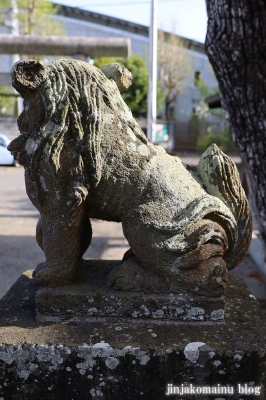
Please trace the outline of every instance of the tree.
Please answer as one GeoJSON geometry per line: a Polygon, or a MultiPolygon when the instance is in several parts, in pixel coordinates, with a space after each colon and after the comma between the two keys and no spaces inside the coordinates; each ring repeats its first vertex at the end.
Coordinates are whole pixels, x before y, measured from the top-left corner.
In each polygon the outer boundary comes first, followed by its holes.
{"type": "Polygon", "coordinates": [[[206,0],[208,16],[208,28],[206,40],[206,50],[218,80],[222,97],[222,104],[228,115],[232,136],[240,150],[247,176],[250,194],[260,228],[261,235],[266,248],[266,120],[266,4],[264,0],[206,0]]]}
{"type": "MultiPolygon", "coordinates": [[[[18,21],[18,28],[15,27],[16,34],[27,35],[64,35],[65,33],[64,24],[52,18],[59,8],[60,7],[46,0],[2,0],[0,7],[0,25],[8,27],[12,26],[11,22],[15,20],[14,19],[18,21]],[[14,10],[14,4],[17,5],[17,11],[14,10]]],[[[40,58],[33,54],[26,55],[33,59],[40,58]]],[[[21,53],[19,57],[23,58],[24,57],[21,53]]]]}
{"type": "MultiPolygon", "coordinates": [[[[125,91],[121,94],[124,100],[132,112],[135,117],[146,116],[147,112],[148,79],[148,70],[147,66],[144,61],[140,55],[135,54],[130,57],[120,58],[101,57],[94,60],[94,65],[101,69],[105,65],[109,63],[116,62],[126,67],[132,74],[132,85],[125,91]]],[[[163,99],[163,94],[158,84],[157,99],[157,108],[160,109],[163,99]]]]}
{"type": "Polygon", "coordinates": [[[158,33],[158,69],[159,77],[165,97],[165,111],[166,119],[169,120],[174,119],[174,112],[173,112],[176,101],[179,94],[182,90],[182,82],[189,72],[191,68],[191,58],[187,50],[185,41],[174,33],[169,33],[159,30],[158,33]]]}
{"type": "MultiPolygon", "coordinates": [[[[52,19],[52,16],[58,11],[58,6],[46,0],[16,0],[18,11],[16,15],[10,16],[10,12],[12,11],[12,4],[11,0],[1,0],[0,9],[0,26],[8,28],[10,25],[10,20],[15,16],[19,22],[19,32],[15,32],[25,35],[30,35],[34,34],[41,35],[64,35],[64,24],[52,19]]],[[[16,108],[17,103],[13,94],[8,95],[8,88],[5,86],[0,86],[0,113],[6,115],[17,114],[16,108]]],[[[29,54],[28,56],[33,59],[40,58],[33,54],[29,54]]],[[[23,58],[22,53],[19,57],[23,58]]]]}
{"type": "Polygon", "coordinates": [[[5,27],[7,27],[6,20],[7,22],[9,11],[10,13],[10,0],[1,0],[0,7],[0,24],[2,33],[4,30],[5,32],[5,27]]]}
{"type": "Polygon", "coordinates": [[[14,115],[15,113],[16,96],[15,94],[11,96],[10,96],[8,87],[6,86],[0,86],[0,115],[14,115]]]}
{"type": "MultiPolygon", "coordinates": [[[[25,35],[30,35],[34,34],[39,35],[59,35],[64,34],[64,24],[52,19],[52,17],[57,11],[59,6],[55,5],[49,1],[45,0],[15,0],[18,8],[18,12],[15,17],[19,20],[19,33],[25,35]]],[[[8,15],[12,7],[11,0],[2,0],[0,7],[0,13],[1,17],[0,21],[3,25],[4,20],[8,19],[8,15]]]]}

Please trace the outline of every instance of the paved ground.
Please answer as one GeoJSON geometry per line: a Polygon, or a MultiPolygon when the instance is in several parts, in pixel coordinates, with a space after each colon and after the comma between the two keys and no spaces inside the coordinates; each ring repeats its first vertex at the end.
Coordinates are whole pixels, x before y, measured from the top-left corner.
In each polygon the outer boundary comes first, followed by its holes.
{"type": "MultiPolygon", "coordinates": [[[[34,269],[38,263],[44,261],[43,251],[38,247],[35,238],[35,228],[39,215],[37,211],[31,203],[26,194],[24,180],[24,169],[12,167],[0,167],[0,269],[1,273],[0,288],[0,298],[3,296],[13,283],[17,280],[21,273],[28,269],[34,269]]],[[[85,254],[85,258],[122,259],[124,253],[128,248],[128,244],[123,235],[121,224],[96,220],[92,220],[93,234],[93,239],[90,247],[85,254]]]]}
{"type": "MultiPolygon", "coordinates": [[[[25,192],[24,175],[24,169],[12,167],[0,167],[0,270],[1,274],[0,287],[0,298],[4,295],[11,285],[15,282],[22,272],[28,269],[34,269],[38,263],[44,261],[43,252],[38,246],[35,240],[35,227],[39,216],[38,213],[29,200],[25,192]]],[[[90,258],[121,259],[124,253],[128,248],[128,244],[123,235],[120,223],[92,220],[93,232],[93,238],[92,243],[88,251],[86,252],[85,257],[90,258]]],[[[250,257],[246,257],[242,263],[232,272],[243,277],[246,282],[255,296],[265,304],[266,298],[266,279],[261,275],[250,257]]],[[[196,164],[195,158],[188,157],[182,160],[190,164],[196,164]]]]}

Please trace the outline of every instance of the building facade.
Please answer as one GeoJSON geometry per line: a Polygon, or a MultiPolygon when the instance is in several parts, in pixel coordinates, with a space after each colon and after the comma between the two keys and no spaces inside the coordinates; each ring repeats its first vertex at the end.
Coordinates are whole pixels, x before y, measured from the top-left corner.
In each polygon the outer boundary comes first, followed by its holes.
{"type": "MultiPolygon", "coordinates": [[[[190,61],[191,65],[187,76],[182,83],[183,86],[175,104],[173,112],[176,118],[173,123],[175,134],[178,138],[174,147],[180,147],[180,150],[194,148],[199,129],[199,124],[194,115],[195,109],[201,96],[199,88],[195,83],[195,77],[200,78],[204,81],[210,90],[217,88],[217,82],[210,66],[203,44],[184,38],[182,38],[190,56],[190,61]]],[[[145,26],[97,13],[80,9],[79,8],[60,5],[57,14],[53,17],[64,23],[67,35],[72,36],[101,37],[123,37],[131,39],[131,48],[132,54],[138,54],[142,56],[144,60],[148,60],[149,32],[149,28],[145,26]]],[[[0,59],[0,67],[2,71],[9,71],[14,59],[10,56],[2,56],[0,59]]],[[[212,124],[217,124],[216,130],[220,131],[219,120],[212,119],[212,124]]],[[[2,27],[2,33],[8,31],[8,27],[2,27]]],[[[164,117],[162,110],[160,117],[164,117]]]]}

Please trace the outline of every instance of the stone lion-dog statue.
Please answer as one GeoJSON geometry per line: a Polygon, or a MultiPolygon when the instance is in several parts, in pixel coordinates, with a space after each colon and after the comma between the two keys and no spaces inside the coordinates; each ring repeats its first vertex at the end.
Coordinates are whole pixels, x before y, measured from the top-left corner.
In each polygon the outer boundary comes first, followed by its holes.
{"type": "Polygon", "coordinates": [[[167,154],[164,149],[148,140],[138,125],[119,93],[131,84],[131,73],[118,64],[109,64],[101,70],[85,62],[74,60],[59,60],[46,65],[39,61],[21,60],[12,67],[12,84],[24,99],[24,109],[18,119],[18,125],[21,135],[10,143],[9,149],[25,170],[26,191],[30,199],[41,215],[37,225],[37,241],[44,252],[46,261],[38,264],[32,276],[40,285],[57,286],[71,283],[84,253],[90,244],[92,235],[90,218],[122,222],[123,232],[130,246],[120,266],[113,269],[109,274],[108,285],[118,290],[139,291],[146,293],[190,293],[217,297],[225,292],[228,279],[227,271],[235,267],[245,256],[251,239],[252,223],[250,210],[235,164],[214,145],[210,146],[201,157],[196,169],[183,164],[178,157],[167,154]]]}

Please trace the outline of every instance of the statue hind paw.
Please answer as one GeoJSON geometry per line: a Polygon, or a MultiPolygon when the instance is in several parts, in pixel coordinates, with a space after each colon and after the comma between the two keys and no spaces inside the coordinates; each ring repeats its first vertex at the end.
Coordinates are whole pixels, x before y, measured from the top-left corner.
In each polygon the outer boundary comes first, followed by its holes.
{"type": "Polygon", "coordinates": [[[163,292],[167,291],[167,282],[165,278],[158,275],[143,267],[135,256],[134,256],[125,260],[122,265],[115,268],[109,273],[108,282],[108,286],[116,290],[129,291],[149,293],[154,293],[163,292]]]}

